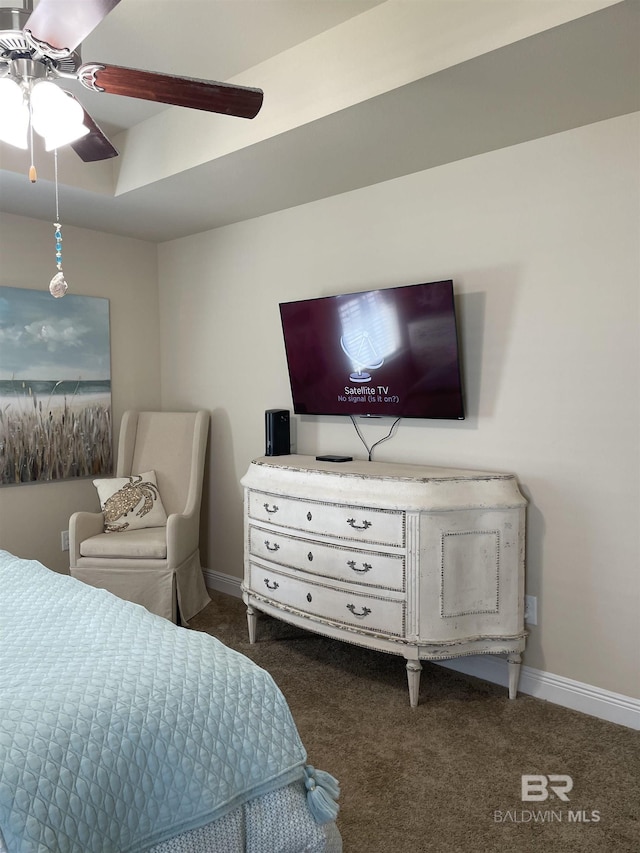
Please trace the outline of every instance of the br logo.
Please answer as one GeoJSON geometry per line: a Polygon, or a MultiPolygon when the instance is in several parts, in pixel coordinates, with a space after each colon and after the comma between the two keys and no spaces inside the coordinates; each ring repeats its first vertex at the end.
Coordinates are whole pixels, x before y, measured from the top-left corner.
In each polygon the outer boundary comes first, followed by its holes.
{"type": "Polygon", "coordinates": [[[547,775],[537,774],[522,775],[521,780],[521,797],[522,801],[544,801],[550,797],[556,796],[561,800],[567,802],[569,801],[568,793],[572,790],[573,785],[573,781],[570,775],[552,774],[547,775]]]}

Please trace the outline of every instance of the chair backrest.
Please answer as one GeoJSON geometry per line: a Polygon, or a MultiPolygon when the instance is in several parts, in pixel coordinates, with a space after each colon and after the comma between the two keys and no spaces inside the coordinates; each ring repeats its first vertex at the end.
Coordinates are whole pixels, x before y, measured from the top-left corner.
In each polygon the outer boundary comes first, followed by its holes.
{"type": "Polygon", "coordinates": [[[199,507],[201,498],[204,463],[210,416],[208,412],[202,410],[197,412],[144,412],[128,411],[123,415],[119,440],[116,476],[128,476],[152,470],[156,472],[158,488],[167,514],[190,512],[199,507]]]}

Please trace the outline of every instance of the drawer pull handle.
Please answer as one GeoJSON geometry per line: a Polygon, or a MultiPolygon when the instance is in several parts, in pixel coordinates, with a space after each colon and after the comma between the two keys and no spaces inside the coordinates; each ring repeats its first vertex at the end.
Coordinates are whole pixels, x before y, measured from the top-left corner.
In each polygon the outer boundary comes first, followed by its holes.
{"type": "Polygon", "coordinates": [[[310,522],[312,519],[312,513],[309,511],[306,516],[308,521],[310,522]]]}
{"type": "Polygon", "coordinates": [[[276,581],[272,582],[267,578],[264,579],[264,580],[266,587],[270,590],[275,590],[279,588],[279,585],[276,581]]]}
{"type": "Polygon", "coordinates": [[[312,601],[312,597],[311,593],[308,593],[306,597],[307,600],[310,604],[312,601]]]}
{"type": "Polygon", "coordinates": [[[311,562],[312,562],[314,558],[312,552],[309,552],[307,556],[308,560],[311,562]]]}
{"type": "Polygon", "coordinates": [[[278,505],[272,504],[274,505],[270,505],[266,502],[263,506],[268,514],[275,514],[279,509],[278,505]]]}
{"type": "Polygon", "coordinates": [[[372,564],[362,563],[362,568],[357,568],[357,565],[355,561],[348,561],[347,564],[352,570],[358,573],[366,573],[372,569],[372,564]]]}
{"type": "Polygon", "coordinates": [[[347,519],[347,523],[354,529],[359,530],[366,530],[373,525],[371,521],[364,520],[361,525],[357,524],[355,519],[351,518],[347,519]]]}
{"type": "Polygon", "coordinates": [[[271,552],[275,552],[279,550],[281,548],[280,547],[277,543],[272,545],[269,540],[265,540],[264,544],[265,544],[266,549],[271,552]]]}
{"type": "Polygon", "coordinates": [[[363,607],[361,612],[356,612],[356,607],[352,604],[348,604],[347,609],[351,612],[353,616],[363,618],[367,616],[372,612],[368,607],[363,607]]]}

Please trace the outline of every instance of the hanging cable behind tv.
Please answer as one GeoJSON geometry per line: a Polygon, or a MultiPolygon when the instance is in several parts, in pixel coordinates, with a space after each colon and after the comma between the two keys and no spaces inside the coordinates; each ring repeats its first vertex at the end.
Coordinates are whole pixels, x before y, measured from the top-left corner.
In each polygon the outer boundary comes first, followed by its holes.
{"type": "MultiPolygon", "coordinates": [[[[368,461],[372,461],[373,451],[378,445],[390,439],[394,435],[395,429],[400,421],[401,417],[396,418],[390,428],[388,434],[369,447],[355,419],[355,416],[351,415],[350,417],[358,436],[366,448],[368,455],[368,461]]],[[[380,416],[361,416],[364,417],[382,417],[380,416]]]]}

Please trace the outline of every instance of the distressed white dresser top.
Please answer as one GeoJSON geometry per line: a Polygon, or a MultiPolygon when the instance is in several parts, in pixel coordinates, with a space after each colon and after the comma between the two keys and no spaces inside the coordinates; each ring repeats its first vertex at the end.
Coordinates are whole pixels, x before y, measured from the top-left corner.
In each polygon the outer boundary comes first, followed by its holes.
{"type": "Polygon", "coordinates": [[[519,490],[516,478],[513,474],[454,468],[356,460],[338,463],[319,461],[314,456],[288,455],[272,457],[261,457],[253,461],[241,482],[246,488],[277,494],[289,495],[316,500],[342,500],[346,503],[364,504],[373,507],[436,511],[489,506],[493,508],[524,507],[527,503],[519,490]]]}

